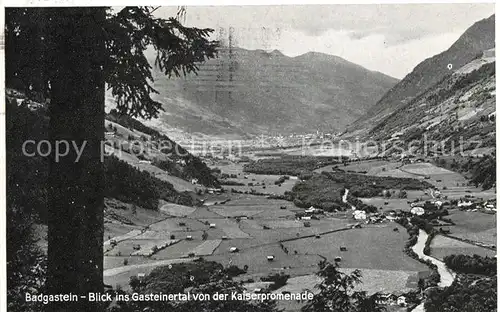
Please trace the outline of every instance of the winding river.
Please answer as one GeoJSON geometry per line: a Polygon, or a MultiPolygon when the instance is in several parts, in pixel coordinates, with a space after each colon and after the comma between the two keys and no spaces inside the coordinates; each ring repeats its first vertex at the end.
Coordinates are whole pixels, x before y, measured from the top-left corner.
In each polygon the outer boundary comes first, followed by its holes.
{"type": "MultiPolygon", "coordinates": [[[[438,285],[440,287],[446,287],[450,286],[453,282],[455,278],[456,274],[447,268],[445,264],[441,261],[433,257],[424,254],[424,250],[426,242],[428,238],[428,234],[424,231],[420,229],[418,239],[416,244],[411,248],[421,259],[430,261],[437,266],[437,270],[440,276],[440,281],[438,285]]],[[[424,305],[425,300],[419,305],[412,310],[412,312],[425,312],[424,305]]]]}

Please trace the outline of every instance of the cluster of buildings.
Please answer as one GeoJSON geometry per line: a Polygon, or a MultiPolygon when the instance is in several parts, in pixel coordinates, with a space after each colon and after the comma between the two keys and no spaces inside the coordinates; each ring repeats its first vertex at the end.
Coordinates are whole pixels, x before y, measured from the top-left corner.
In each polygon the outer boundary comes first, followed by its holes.
{"type": "Polygon", "coordinates": [[[397,219],[396,212],[394,211],[390,211],[382,213],[383,212],[367,213],[365,211],[359,210],[355,210],[353,213],[353,218],[358,221],[362,221],[366,223],[367,224],[378,224],[388,222],[393,222],[397,219]]]}
{"type": "Polygon", "coordinates": [[[397,305],[402,307],[406,307],[408,305],[406,296],[402,295],[388,294],[382,294],[378,300],[377,304],[390,305],[397,305]]]}
{"type": "Polygon", "coordinates": [[[496,199],[486,200],[484,200],[480,198],[475,198],[468,196],[464,197],[466,198],[462,198],[458,201],[457,206],[459,209],[463,209],[468,211],[472,211],[483,210],[488,212],[492,212],[496,213],[497,208],[496,207],[496,199]]]}
{"type": "Polygon", "coordinates": [[[317,215],[322,214],[324,214],[324,210],[311,206],[311,207],[307,209],[302,212],[296,213],[295,216],[297,220],[307,220],[318,219],[317,215]]]}

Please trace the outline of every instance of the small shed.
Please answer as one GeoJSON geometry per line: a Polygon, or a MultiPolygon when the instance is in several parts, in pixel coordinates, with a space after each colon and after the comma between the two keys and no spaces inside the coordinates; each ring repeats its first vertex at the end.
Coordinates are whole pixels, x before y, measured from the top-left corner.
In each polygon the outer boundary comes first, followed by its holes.
{"type": "Polygon", "coordinates": [[[340,257],[335,257],[334,261],[335,259],[335,262],[339,262],[343,259],[340,257]]]}
{"type": "Polygon", "coordinates": [[[347,251],[347,248],[344,246],[340,246],[340,251],[347,251]]]}
{"type": "Polygon", "coordinates": [[[239,251],[240,250],[236,247],[230,247],[229,251],[230,249],[230,252],[234,253],[239,251]]]}
{"type": "Polygon", "coordinates": [[[189,235],[185,238],[188,240],[192,240],[194,238],[190,235],[189,235]]]}
{"type": "Polygon", "coordinates": [[[268,255],[267,258],[268,261],[273,261],[275,258],[275,256],[273,255],[268,255]]]}
{"type": "Polygon", "coordinates": [[[215,228],[216,226],[216,224],[214,223],[212,223],[208,226],[211,228],[215,228]]]}

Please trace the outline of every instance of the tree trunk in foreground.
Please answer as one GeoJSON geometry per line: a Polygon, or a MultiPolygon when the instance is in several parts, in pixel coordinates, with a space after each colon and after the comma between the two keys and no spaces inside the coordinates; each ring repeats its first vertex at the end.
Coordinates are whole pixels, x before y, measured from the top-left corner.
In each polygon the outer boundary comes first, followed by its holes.
{"type": "Polygon", "coordinates": [[[106,17],[104,8],[56,8],[56,14],[51,14],[51,23],[55,23],[52,36],[57,36],[56,42],[52,48],[54,66],[50,81],[51,93],[49,137],[52,145],[52,151],[49,170],[48,193],[49,212],[48,225],[48,261],[47,284],[49,294],[65,294],[70,293],[78,295],[78,302],[51,303],[48,308],[49,311],[100,311],[103,307],[97,303],[88,301],[88,292],[103,292],[103,239],[104,173],[101,158],[101,142],[104,136],[104,115],[105,87],[102,69],[105,45],[101,26],[106,17]],[[57,146],[63,155],[68,148],[68,154],[57,159],[56,150],[57,146]],[[79,158],[74,146],[83,151],[79,158]]]}

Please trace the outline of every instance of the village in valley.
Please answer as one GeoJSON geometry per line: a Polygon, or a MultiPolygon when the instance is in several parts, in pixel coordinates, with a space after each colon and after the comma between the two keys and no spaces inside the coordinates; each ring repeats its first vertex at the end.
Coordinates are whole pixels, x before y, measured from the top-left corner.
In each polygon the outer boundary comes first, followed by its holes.
{"type": "MultiPolygon", "coordinates": [[[[436,274],[441,274],[441,283],[452,283],[454,274],[440,269],[445,257],[458,253],[496,258],[496,193],[493,188],[484,189],[459,173],[440,167],[437,158],[424,155],[404,155],[377,156],[370,159],[328,156],[297,155],[297,148],[274,147],[267,150],[259,149],[238,155],[198,155],[208,166],[221,185],[203,186],[198,178],[183,180],[158,169],[150,158],[159,156],[154,150],[142,159],[115,149],[109,151],[132,166],[151,172],[153,176],[173,184],[177,188],[197,194],[198,206],[193,207],[163,202],[157,212],[136,208],[135,213],[117,199],[108,200],[105,224],[105,284],[126,288],[131,277],[143,278],[157,266],[201,260],[217,261],[228,267],[234,266],[244,269],[236,278],[250,292],[298,293],[304,291],[315,292],[317,263],[323,259],[337,263],[346,273],[359,268],[365,278],[358,288],[371,294],[380,292],[382,302],[395,311],[410,307],[423,298],[425,289],[436,286],[436,274]],[[407,220],[418,220],[421,233],[415,232],[407,220]],[[438,267],[427,265],[429,251],[438,267]],[[277,277],[287,281],[277,286],[273,286],[277,277]],[[418,242],[412,246],[407,243],[414,239],[418,242]],[[333,182],[324,183],[332,174],[333,182]]],[[[139,131],[108,121],[110,131],[108,147],[113,147],[112,139],[148,136],[139,131]]],[[[302,302],[280,301],[279,306],[287,310],[301,309],[302,302]]],[[[456,156],[463,160],[478,162],[485,156],[456,156]]],[[[179,159],[176,166],[186,167],[186,160],[179,159]]],[[[325,151],[313,146],[319,155],[323,155],[325,151]]]]}

